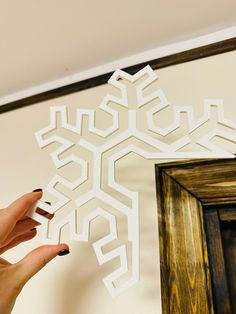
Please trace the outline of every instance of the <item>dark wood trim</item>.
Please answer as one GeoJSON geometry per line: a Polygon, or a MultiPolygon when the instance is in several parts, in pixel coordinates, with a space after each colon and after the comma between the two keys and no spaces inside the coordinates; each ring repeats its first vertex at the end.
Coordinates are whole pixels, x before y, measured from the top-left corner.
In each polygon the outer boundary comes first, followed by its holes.
{"type": "Polygon", "coordinates": [[[219,160],[206,160],[177,162],[158,166],[162,170],[201,202],[203,205],[230,204],[236,203],[236,159],[221,159],[219,160]]]}
{"type": "Polygon", "coordinates": [[[225,208],[219,208],[218,213],[219,211],[219,217],[221,221],[236,221],[236,203],[233,207],[225,208]]]}
{"type": "Polygon", "coordinates": [[[213,313],[213,306],[207,249],[205,235],[203,227],[202,210],[201,203],[193,196],[173,179],[161,170],[157,175],[158,210],[160,249],[161,278],[162,300],[162,310],[163,314],[181,313],[196,314],[202,313],[206,314],[213,313]]]}
{"type": "MultiPolygon", "coordinates": [[[[134,74],[145,66],[149,64],[154,70],[191,61],[198,59],[207,57],[231,51],[236,50],[236,38],[233,38],[203,46],[198,48],[192,49],[179,53],[149,61],[122,69],[131,74],[134,74]]],[[[24,107],[44,101],[80,91],[107,83],[108,79],[112,74],[112,72],[68,85],[48,91],[32,96],[12,102],[8,103],[4,105],[0,106],[0,113],[2,113],[24,107]]]]}
{"type": "Polygon", "coordinates": [[[221,229],[222,241],[224,250],[225,262],[226,271],[228,280],[229,293],[231,298],[231,301],[232,313],[236,313],[236,277],[235,273],[236,265],[236,260],[235,256],[236,252],[236,221],[223,221],[225,222],[221,222],[221,229]]]}
{"type": "Polygon", "coordinates": [[[213,295],[215,307],[215,312],[218,314],[231,314],[232,312],[231,305],[229,301],[230,297],[228,289],[228,285],[225,274],[226,274],[226,270],[224,260],[224,255],[222,242],[222,238],[220,228],[220,222],[217,209],[209,209],[204,211],[204,221],[207,239],[207,242],[212,244],[208,247],[209,255],[210,265],[212,265],[211,270],[212,281],[213,295]]]}
{"type": "MultiPolygon", "coordinates": [[[[219,225],[219,217],[221,212],[222,217],[233,217],[232,210],[235,206],[235,202],[229,203],[236,200],[236,159],[213,159],[211,160],[181,161],[155,165],[156,175],[157,199],[159,234],[160,252],[161,274],[162,302],[163,314],[182,313],[194,314],[203,313],[214,313],[211,283],[211,275],[216,270],[209,270],[210,264],[208,257],[207,239],[212,238],[215,246],[221,246],[221,235],[213,230],[219,225]],[[206,237],[204,220],[210,229],[206,237]],[[223,202],[229,204],[221,207],[223,202]]],[[[220,257],[210,251],[215,261],[220,263],[222,272],[216,276],[216,285],[213,281],[214,289],[218,286],[219,290],[213,290],[215,298],[223,297],[215,303],[218,313],[232,313],[229,302],[229,296],[226,280],[222,275],[225,269],[220,257]]]]}

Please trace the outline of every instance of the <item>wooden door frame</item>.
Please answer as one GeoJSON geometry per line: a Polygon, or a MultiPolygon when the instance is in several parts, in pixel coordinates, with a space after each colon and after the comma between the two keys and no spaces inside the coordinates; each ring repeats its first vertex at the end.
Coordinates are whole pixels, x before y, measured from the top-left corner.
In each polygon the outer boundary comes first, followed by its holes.
{"type": "Polygon", "coordinates": [[[162,306],[163,314],[177,313],[196,314],[202,313],[206,314],[210,313],[214,313],[214,309],[207,246],[203,217],[203,206],[209,208],[213,205],[236,203],[236,159],[222,159],[218,160],[197,160],[183,161],[160,164],[155,166],[156,177],[160,254],[162,299],[162,306]]]}

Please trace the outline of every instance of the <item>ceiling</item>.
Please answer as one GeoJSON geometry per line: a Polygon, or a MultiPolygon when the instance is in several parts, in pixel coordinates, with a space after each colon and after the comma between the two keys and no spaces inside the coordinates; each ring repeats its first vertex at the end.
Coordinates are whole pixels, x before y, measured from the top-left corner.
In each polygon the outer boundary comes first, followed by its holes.
{"type": "Polygon", "coordinates": [[[26,0],[16,1],[0,0],[0,71],[1,75],[0,98],[7,95],[79,72],[84,71],[93,67],[151,49],[203,35],[236,25],[236,0],[223,1],[217,0],[191,1],[187,0],[172,1],[162,0],[121,0],[117,1],[107,0],[94,1],[88,0],[42,0],[38,1],[26,0]]]}

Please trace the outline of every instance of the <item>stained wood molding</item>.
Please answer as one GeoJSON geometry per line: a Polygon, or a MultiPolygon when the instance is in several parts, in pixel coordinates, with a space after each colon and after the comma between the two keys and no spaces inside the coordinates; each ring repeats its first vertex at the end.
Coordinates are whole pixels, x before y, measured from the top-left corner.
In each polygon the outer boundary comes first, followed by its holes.
{"type": "MultiPolygon", "coordinates": [[[[214,313],[213,299],[211,281],[206,235],[204,227],[203,210],[211,210],[213,205],[236,203],[236,187],[234,183],[236,180],[236,159],[229,160],[211,160],[185,161],[156,165],[156,179],[159,233],[161,272],[162,302],[163,314],[178,313],[205,313],[214,313]]],[[[217,305],[224,310],[216,313],[230,313],[228,304],[221,297],[222,303],[217,305]]],[[[225,293],[221,295],[227,300],[228,293],[226,285],[224,285],[225,293]]],[[[221,212],[221,214],[226,217],[227,213],[227,204],[221,212]]],[[[231,216],[234,218],[235,212],[231,216]]],[[[221,270],[224,271],[223,265],[221,270]]]]}
{"type": "Polygon", "coordinates": [[[221,161],[213,160],[211,162],[207,161],[191,162],[180,164],[176,167],[171,167],[165,168],[164,172],[174,180],[178,182],[183,188],[187,190],[203,204],[205,205],[218,204],[223,204],[236,202],[236,165],[235,160],[226,159],[221,161]]]}
{"type": "MultiPolygon", "coordinates": [[[[135,73],[144,67],[149,64],[154,70],[195,60],[211,56],[236,50],[236,38],[232,38],[225,40],[221,41],[175,54],[168,56],[159,58],[131,66],[123,69],[130,74],[134,74],[135,73]]],[[[36,95],[31,96],[5,104],[0,106],[0,113],[2,113],[35,104],[40,102],[59,97],[87,89],[104,84],[106,84],[112,74],[111,72],[102,75],[81,81],[73,83],[68,85],[44,92],[36,95]]]]}

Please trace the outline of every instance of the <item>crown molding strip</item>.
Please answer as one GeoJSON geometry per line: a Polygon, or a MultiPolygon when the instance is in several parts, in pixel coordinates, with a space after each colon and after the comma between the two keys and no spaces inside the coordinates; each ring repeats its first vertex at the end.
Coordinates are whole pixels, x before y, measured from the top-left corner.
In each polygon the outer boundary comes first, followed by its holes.
{"type": "MultiPolygon", "coordinates": [[[[158,69],[163,68],[169,66],[191,61],[198,59],[232,51],[236,49],[236,37],[224,40],[181,52],[151,60],[146,61],[135,65],[123,68],[123,70],[129,73],[129,74],[133,74],[138,71],[142,68],[149,64],[153,69],[158,69]]],[[[9,111],[24,107],[44,101],[62,96],[104,84],[106,84],[113,72],[114,71],[72,83],[67,84],[53,89],[38,93],[34,95],[15,100],[9,102],[3,103],[4,98],[0,99],[0,113],[8,112],[9,111]]]]}

